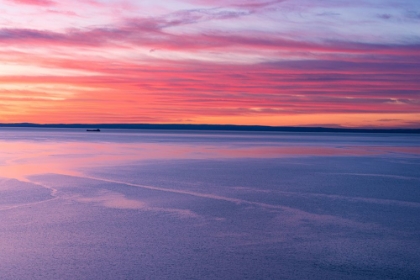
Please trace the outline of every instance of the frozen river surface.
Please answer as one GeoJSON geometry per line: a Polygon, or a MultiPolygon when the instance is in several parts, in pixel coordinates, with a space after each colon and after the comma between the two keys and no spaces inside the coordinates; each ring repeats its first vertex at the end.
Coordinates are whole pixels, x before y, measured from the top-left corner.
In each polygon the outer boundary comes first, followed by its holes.
{"type": "Polygon", "coordinates": [[[69,129],[10,129],[0,129],[0,279],[217,279],[420,279],[420,136],[399,134],[272,133],[159,131],[134,131],[112,130],[95,133],[69,129]]]}

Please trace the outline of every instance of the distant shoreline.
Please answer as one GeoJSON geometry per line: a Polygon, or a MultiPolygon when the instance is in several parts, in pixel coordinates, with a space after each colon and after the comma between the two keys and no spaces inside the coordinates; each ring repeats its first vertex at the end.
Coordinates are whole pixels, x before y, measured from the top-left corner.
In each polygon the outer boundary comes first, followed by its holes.
{"type": "Polygon", "coordinates": [[[206,131],[239,131],[290,132],[330,132],[353,133],[397,133],[420,134],[420,129],[384,129],[380,128],[376,129],[362,128],[339,128],[317,127],[304,127],[282,126],[271,126],[249,125],[225,125],[203,124],[44,124],[22,123],[12,123],[10,124],[0,124],[0,128],[61,128],[99,129],[138,129],[183,130],[206,131]]]}

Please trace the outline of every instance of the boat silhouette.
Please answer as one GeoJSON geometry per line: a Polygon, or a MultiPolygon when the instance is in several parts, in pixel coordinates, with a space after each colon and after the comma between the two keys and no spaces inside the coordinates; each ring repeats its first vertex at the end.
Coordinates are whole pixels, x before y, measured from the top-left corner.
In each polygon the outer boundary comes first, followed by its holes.
{"type": "Polygon", "coordinates": [[[88,129],[85,131],[92,132],[100,132],[100,129],[88,129]]]}

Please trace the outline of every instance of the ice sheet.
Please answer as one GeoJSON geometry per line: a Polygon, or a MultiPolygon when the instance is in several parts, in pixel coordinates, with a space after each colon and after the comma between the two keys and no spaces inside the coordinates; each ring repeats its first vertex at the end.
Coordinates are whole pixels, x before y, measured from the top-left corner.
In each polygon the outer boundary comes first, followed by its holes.
{"type": "Polygon", "coordinates": [[[0,130],[0,279],[415,279],[420,277],[420,223],[420,174],[419,137],[415,135],[313,134],[271,133],[216,133],[111,131],[93,135],[73,130],[0,130]]]}

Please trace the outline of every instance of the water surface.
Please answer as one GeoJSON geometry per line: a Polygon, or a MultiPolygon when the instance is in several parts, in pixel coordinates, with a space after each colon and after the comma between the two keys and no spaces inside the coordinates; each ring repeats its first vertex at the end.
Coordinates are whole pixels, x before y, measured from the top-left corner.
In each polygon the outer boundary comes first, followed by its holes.
{"type": "Polygon", "coordinates": [[[19,129],[7,128],[0,131],[0,279],[420,279],[420,137],[416,135],[392,134],[232,132],[153,131],[113,130],[91,133],[75,129],[19,129]]]}

